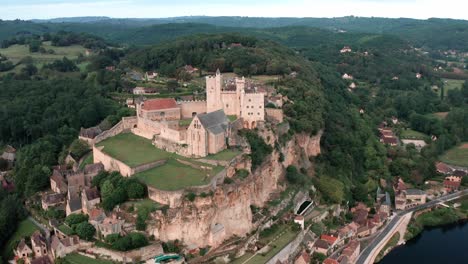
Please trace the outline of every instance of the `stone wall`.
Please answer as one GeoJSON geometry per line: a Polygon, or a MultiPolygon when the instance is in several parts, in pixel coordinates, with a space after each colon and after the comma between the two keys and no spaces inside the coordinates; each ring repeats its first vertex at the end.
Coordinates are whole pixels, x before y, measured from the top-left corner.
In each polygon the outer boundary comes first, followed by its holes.
{"type": "Polygon", "coordinates": [[[118,160],[109,156],[102,151],[103,147],[99,147],[93,146],[93,163],[97,163],[101,162],[104,166],[105,171],[116,171],[120,172],[121,175],[124,176],[128,177],[132,175],[132,170],[129,166],[118,160]]]}
{"type": "Polygon", "coordinates": [[[155,135],[152,142],[154,146],[160,149],[164,150],[168,152],[175,153],[182,156],[189,156],[188,152],[189,152],[188,146],[184,144],[180,144],[169,140],[158,135],[155,135]]]}
{"type": "Polygon", "coordinates": [[[206,113],[207,109],[206,108],[206,101],[202,100],[197,100],[193,101],[182,101],[176,102],[179,104],[181,111],[181,115],[182,119],[186,119],[191,118],[193,117],[193,113],[199,114],[204,113],[206,113]]]}
{"type": "Polygon", "coordinates": [[[140,172],[165,164],[166,160],[161,160],[148,163],[137,166],[132,168],[121,161],[110,156],[103,152],[103,147],[99,147],[93,146],[93,155],[94,163],[98,163],[101,162],[104,166],[105,171],[118,171],[123,176],[128,177],[140,172]]]}
{"type": "Polygon", "coordinates": [[[85,249],[87,252],[98,256],[101,258],[105,258],[111,260],[115,262],[129,263],[133,263],[147,260],[153,258],[153,257],[164,253],[162,247],[160,243],[154,243],[156,244],[149,245],[145,247],[125,252],[116,251],[100,247],[94,247],[85,249]]]}
{"type": "Polygon", "coordinates": [[[279,123],[283,122],[284,118],[283,111],[282,109],[269,108],[265,108],[266,120],[273,123],[279,123]]]}
{"type": "Polygon", "coordinates": [[[103,132],[94,138],[94,140],[93,144],[96,144],[110,137],[112,137],[123,132],[130,132],[130,131],[137,123],[137,119],[136,115],[131,117],[123,117],[122,120],[113,127],[110,129],[103,132]]]}
{"type": "Polygon", "coordinates": [[[293,241],[292,241],[288,244],[279,252],[269,260],[265,263],[270,264],[275,264],[279,262],[282,263],[291,263],[293,262],[289,259],[296,253],[298,249],[301,244],[306,232],[307,231],[301,231],[293,241]]]}

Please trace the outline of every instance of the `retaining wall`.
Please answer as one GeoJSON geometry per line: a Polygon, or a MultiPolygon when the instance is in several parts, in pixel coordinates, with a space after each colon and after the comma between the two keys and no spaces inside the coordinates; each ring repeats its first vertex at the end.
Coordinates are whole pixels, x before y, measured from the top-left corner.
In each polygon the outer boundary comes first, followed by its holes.
{"type": "Polygon", "coordinates": [[[282,263],[290,263],[292,262],[288,259],[296,252],[298,248],[301,244],[303,239],[306,232],[306,230],[303,230],[298,234],[294,240],[293,240],[288,244],[279,252],[269,260],[265,263],[268,264],[275,264],[279,262],[282,263]]]}
{"type": "Polygon", "coordinates": [[[123,117],[122,120],[110,129],[103,132],[94,138],[94,140],[93,144],[96,144],[110,137],[112,137],[125,131],[130,131],[137,123],[137,119],[136,115],[131,117],[123,117]]]}

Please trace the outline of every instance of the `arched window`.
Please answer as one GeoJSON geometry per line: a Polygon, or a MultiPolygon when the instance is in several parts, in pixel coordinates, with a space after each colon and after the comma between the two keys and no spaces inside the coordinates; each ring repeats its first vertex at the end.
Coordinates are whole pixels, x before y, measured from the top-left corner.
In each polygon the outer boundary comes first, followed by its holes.
{"type": "Polygon", "coordinates": [[[192,118],[196,116],[198,114],[196,112],[192,112],[192,118]]]}
{"type": "Polygon", "coordinates": [[[165,117],[165,112],[160,112],[160,117],[165,117]]]}

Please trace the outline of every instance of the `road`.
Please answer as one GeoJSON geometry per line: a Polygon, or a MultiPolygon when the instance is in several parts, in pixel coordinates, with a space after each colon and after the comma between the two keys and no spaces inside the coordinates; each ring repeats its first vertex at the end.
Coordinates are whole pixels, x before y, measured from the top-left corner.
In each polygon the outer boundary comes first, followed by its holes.
{"type": "Polygon", "coordinates": [[[366,262],[368,258],[375,248],[377,247],[390,231],[392,231],[395,226],[403,216],[411,212],[413,212],[431,207],[441,202],[445,202],[451,200],[456,199],[468,194],[468,189],[461,191],[443,196],[422,205],[416,206],[412,208],[402,211],[396,214],[391,221],[387,224],[385,228],[380,231],[379,235],[376,236],[371,243],[369,243],[367,247],[362,250],[356,262],[358,264],[367,264],[366,262]]]}

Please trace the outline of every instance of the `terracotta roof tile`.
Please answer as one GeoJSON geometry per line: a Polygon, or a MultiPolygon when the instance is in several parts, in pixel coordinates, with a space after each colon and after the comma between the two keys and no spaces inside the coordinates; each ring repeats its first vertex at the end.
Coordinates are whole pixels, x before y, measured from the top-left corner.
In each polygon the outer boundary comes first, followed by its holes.
{"type": "Polygon", "coordinates": [[[172,98],[159,98],[157,99],[153,99],[145,101],[142,108],[144,110],[150,111],[155,110],[169,109],[173,108],[177,108],[177,104],[175,100],[172,98]]]}

